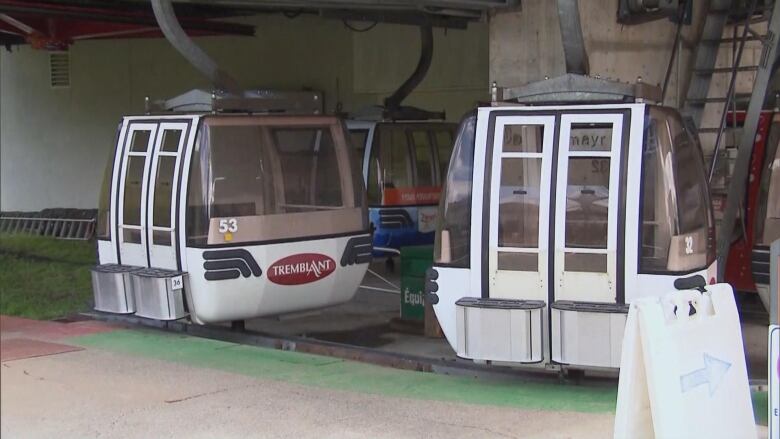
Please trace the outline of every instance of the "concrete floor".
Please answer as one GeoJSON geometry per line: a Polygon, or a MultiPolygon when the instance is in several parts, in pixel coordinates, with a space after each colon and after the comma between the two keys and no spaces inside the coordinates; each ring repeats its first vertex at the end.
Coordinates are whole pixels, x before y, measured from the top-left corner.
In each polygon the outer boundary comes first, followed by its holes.
{"type": "MultiPolygon", "coordinates": [[[[95,322],[59,323],[16,320],[9,328],[8,319],[2,316],[0,332],[0,436],[14,438],[128,438],[168,437],[173,438],[231,438],[235,437],[294,438],[602,438],[611,436],[617,388],[609,382],[581,385],[546,383],[491,377],[468,378],[399,370],[331,358],[253,347],[150,330],[117,327],[95,322]]],[[[759,427],[760,437],[766,437],[766,427],[759,427]]]]}
{"type": "Polygon", "coordinates": [[[250,377],[95,350],[86,351],[4,363],[2,377],[2,436],[34,438],[126,438],[131,437],[242,438],[246,437],[293,438],[485,438],[489,437],[530,438],[602,438],[610,435],[613,415],[524,410],[433,401],[421,401],[319,388],[250,377]]]}
{"type": "MultiPolygon", "coordinates": [[[[571,406],[578,410],[546,410],[506,407],[513,395],[522,395],[522,391],[506,393],[506,386],[489,386],[450,377],[395,370],[318,357],[136,330],[122,330],[69,338],[67,330],[12,330],[4,323],[1,344],[5,350],[12,340],[45,341],[82,350],[10,360],[6,351],[0,370],[0,433],[3,438],[126,438],[130,437],[211,438],[255,437],[270,438],[366,438],[603,438],[611,434],[613,415],[608,411],[614,396],[611,389],[590,389],[596,393],[593,404],[571,406]],[[427,381],[440,381],[439,390],[471,385],[468,395],[488,395],[486,400],[476,404],[468,401],[427,399],[426,395],[399,397],[393,395],[413,391],[393,384],[382,390],[382,381],[399,379],[393,374],[406,374],[400,378],[411,386],[421,377],[427,381]],[[308,373],[314,379],[343,374],[346,367],[347,380],[337,378],[335,387],[324,382],[314,385],[297,383],[308,373]],[[374,385],[379,390],[355,391],[350,376],[374,385]],[[230,369],[242,362],[247,362],[245,369],[230,369]],[[273,361],[281,362],[281,367],[268,367],[273,361]],[[314,367],[309,373],[301,365],[314,367]]],[[[536,389],[544,394],[571,392],[571,388],[561,386],[536,389]]],[[[584,398],[563,393],[559,401],[584,398]]],[[[537,404],[541,398],[528,399],[518,404],[537,404]]]]}

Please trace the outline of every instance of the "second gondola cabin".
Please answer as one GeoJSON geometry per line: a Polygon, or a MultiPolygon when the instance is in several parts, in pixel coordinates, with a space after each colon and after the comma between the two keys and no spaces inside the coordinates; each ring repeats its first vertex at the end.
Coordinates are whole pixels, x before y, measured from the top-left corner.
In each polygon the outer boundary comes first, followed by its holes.
{"type": "Polygon", "coordinates": [[[362,171],[367,190],[369,220],[374,232],[375,255],[380,256],[387,254],[380,248],[399,249],[404,246],[433,244],[441,187],[446,174],[457,125],[443,120],[425,119],[414,120],[386,118],[379,112],[354,116],[346,121],[352,143],[362,162],[362,171]]]}
{"type": "Polygon", "coordinates": [[[115,152],[108,166],[100,203],[98,226],[98,250],[100,265],[93,270],[96,310],[167,320],[190,316],[195,323],[233,321],[335,305],[353,298],[371,257],[371,238],[367,223],[364,188],[354,151],[350,148],[343,120],[321,114],[321,95],[309,92],[295,93],[252,92],[240,97],[214,95],[196,90],[166,103],[160,113],[124,117],[119,127],[115,152]]]}
{"type": "Polygon", "coordinates": [[[568,75],[510,91],[506,100],[497,99],[493,105],[481,107],[461,123],[445,184],[435,247],[434,268],[428,272],[426,289],[447,340],[460,357],[538,367],[619,368],[623,332],[629,304],[636,298],[662,295],[674,290],[676,280],[686,279],[689,285],[715,280],[715,249],[712,211],[699,141],[675,109],[647,103],[661,94],[642,84],[626,84],[575,75],[568,75]]]}

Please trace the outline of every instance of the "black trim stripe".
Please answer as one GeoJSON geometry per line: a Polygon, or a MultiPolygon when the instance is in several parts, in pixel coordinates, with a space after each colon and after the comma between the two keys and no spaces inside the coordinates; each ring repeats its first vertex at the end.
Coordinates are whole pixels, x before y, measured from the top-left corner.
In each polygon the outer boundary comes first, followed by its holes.
{"type": "MultiPolygon", "coordinates": [[[[555,296],[555,257],[556,229],[555,225],[556,221],[557,201],[557,184],[559,164],[560,134],[561,114],[556,112],[554,124],[553,150],[551,160],[551,173],[549,215],[549,220],[548,227],[549,231],[548,242],[548,269],[547,304],[553,303],[555,296]]],[[[553,346],[552,315],[551,308],[548,307],[547,311],[548,331],[548,347],[550,354],[550,358],[552,361],[553,346]]]]}
{"type": "Polygon", "coordinates": [[[621,112],[622,116],[622,132],[620,158],[620,163],[618,168],[620,189],[618,195],[617,229],[616,268],[616,293],[615,302],[619,304],[625,304],[625,254],[626,232],[626,213],[628,162],[630,129],[632,121],[632,110],[625,110],[621,112]]]}
{"type": "Polygon", "coordinates": [[[494,150],[495,134],[496,112],[491,112],[488,120],[487,143],[485,147],[482,204],[482,229],[481,276],[480,298],[490,298],[490,287],[488,279],[490,278],[489,267],[490,237],[489,232],[490,214],[492,171],[494,150]]]}
{"type": "Polygon", "coordinates": [[[378,212],[379,216],[379,224],[381,228],[392,229],[409,227],[413,225],[412,219],[407,210],[402,208],[380,208],[378,212]]]}
{"type": "Polygon", "coordinates": [[[215,271],[231,269],[237,269],[243,277],[248,278],[252,273],[247,263],[244,259],[226,259],[222,260],[217,260],[205,261],[203,265],[204,269],[208,271],[215,271]]]}
{"type": "Polygon", "coordinates": [[[210,270],[210,266],[217,270],[228,268],[233,268],[238,269],[235,263],[229,261],[241,260],[246,264],[247,270],[245,277],[249,277],[248,269],[254,276],[258,277],[262,275],[262,271],[254,258],[250,252],[244,249],[233,249],[231,250],[221,250],[207,251],[203,252],[204,266],[205,270],[210,270]]]}
{"type": "Polygon", "coordinates": [[[365,264],[370,262],[372,258],[373,246],[373,240],[371,235],[350,238],[345,247],[340,263],[343,268],[348,265],[361,264],[365,264]]]}
{"type": "MultiPolygon", "coordinates": [[[[147,153],[145,166],[149,171],[146,177],[146,181],[142,184],[142,193],[144,185],[146,189],[146,199],[141,201],[143,203],[140,207],[142,212],[146,211],[146,217],[141,217],[140,222],[143,230],[145,224],[145,229],[147,266],[152,267],[150,251],[153,239],[153,232],[152,227],[148,220],[150,215],[149,207],[153,207],[149,201],[153,190],[151,186],[152,175],[155,171],[152,167],[156,154],[155,150],[158,138],[160,138],[161,129],[159,120],[154,122],[156,126],[154,138],[152,139],[151,144],[147,146],[147,153]]],[[[144,242],[142,237],[142,243],[144,242]]]]}
{"type": "Polygon", "coordinates": [[[237,270],[221,270],[217,271],[209,271],[204,274],[204,279],[211,281],[222,280],[235,279],[240,276],[240,272],[237,270]]]}

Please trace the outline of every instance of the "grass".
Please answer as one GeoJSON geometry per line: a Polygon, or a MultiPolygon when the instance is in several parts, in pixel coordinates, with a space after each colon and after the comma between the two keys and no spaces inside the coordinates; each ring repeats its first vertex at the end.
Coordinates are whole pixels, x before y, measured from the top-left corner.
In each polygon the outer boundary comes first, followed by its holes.
{"type": "Polygon", "coordinates": [[[37,319],[52,319],[69,315],[89,309],[92,298],[91,278],[89,268],[95,264],[96,251],[93,242],[60,240],[38,236],[1,234],[0,239],[0,314],[11,315],[37,319]]]}

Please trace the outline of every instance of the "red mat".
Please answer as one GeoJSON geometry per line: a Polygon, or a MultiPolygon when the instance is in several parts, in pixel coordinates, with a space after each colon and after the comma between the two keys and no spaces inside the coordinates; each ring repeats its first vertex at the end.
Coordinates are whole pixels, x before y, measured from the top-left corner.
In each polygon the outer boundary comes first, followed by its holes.
{"type": "Polygon", "coordinates": [[[84,348],[62,344],[22,338],[13,338],[0,341],[0,362],[4,362],[28,358],[38,357],[77,351],[83,350],[84,348]]]}
{"type": "Polygon", "coordinates": [[[46,339],[68,337],[84,335],[95,333],[111,331],[120,327],[99,321],[89,320],[69,323],[49,321],[42,321],[9,316],[0,315],[0,332],[7,334],[14,334],[46,339]]]}

